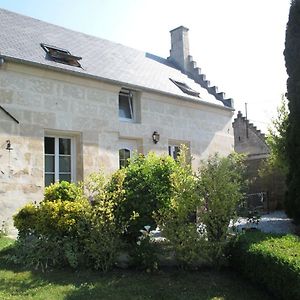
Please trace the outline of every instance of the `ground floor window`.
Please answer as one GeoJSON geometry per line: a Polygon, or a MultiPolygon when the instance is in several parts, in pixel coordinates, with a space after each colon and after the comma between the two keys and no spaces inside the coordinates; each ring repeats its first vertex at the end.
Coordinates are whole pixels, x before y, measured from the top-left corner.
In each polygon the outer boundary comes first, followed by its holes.
{"type": "Polygon", "coordinates": [[[124,167],[128,166],[129,162],[129,158],[131,157],[131,151],[128,149],[124,148],[119,150],[119,165],[120,169],[124,167]]]}
{"type": "Polygon", "coordinates": [[[173,157],[176,160],[178,158],[180,151],[180,146],[178,145],[169,145],[168,148],[169,155],[173,157]]]}
{"type": "Polygon", "coordinates": [[[44,173],[45,180],[45,186],[48,186],[53,183],[57,181],[66,181],[70,182],[75,180],[74,175],[74,144],[72,138],[64,137],[46,136],[44,139],[45,166],[44,173]]]}

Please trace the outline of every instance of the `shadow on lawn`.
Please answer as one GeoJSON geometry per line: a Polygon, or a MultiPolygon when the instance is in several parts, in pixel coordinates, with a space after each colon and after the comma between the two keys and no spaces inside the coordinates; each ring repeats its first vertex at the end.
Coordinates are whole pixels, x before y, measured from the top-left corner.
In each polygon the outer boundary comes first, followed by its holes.
{"type": "Polygon", "coordinates": [[[263,292],[247,284],[241,280],[234,274],[228,271],[218,272],[211,271],[193,272],[176,271],[168,272],[162,272],[158,274],[148,274],[137,272],[111,273],[107,275],[107,282],[95,282],[95,286],[89,285],[83,286],[69,294],[65,299],[71,300],[84,299],[112,299],[121,300],[156,299],[242,299],[271,299],[263,292]]]}
{"type": "Polygon", "coordinates": [[[70,270],[56,270],[43,273],[39,271],[35,271],[11,264],[7,264],[3,257],[13,250],[11,248],[0,251],[0,273],[5,272],[5,278],[0,277],[0,295],[2,288],[8,295],[18,295],[20,300],[27,297],[33,300],[37,293],[43,293],[44,296],[52,295],[46,299],[65,299],[69,300],[94,299],[132,300],[147,299],[225,299],[271,299],[267,294],[237,277],[237,275],[228,270],[217,272],[212,270],[194,271],[180,271],[176,269],[167,269],[154,274],[148,274],[144,272],[131,270],[117,270],[104,274],[99,272],[87,270],[74,271],[70,270]]]}

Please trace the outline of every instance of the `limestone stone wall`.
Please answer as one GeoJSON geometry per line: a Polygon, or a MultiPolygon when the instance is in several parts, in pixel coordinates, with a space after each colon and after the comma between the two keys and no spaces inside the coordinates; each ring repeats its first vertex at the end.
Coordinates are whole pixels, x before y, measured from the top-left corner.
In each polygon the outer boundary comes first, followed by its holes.
{"type": "Polygon", "coordinates": [[[234,137],[235,146],[234,147],[236,152],[247,154],[246,163],[247,168],[246,171],[246,175],[249,182],[247,194],[266,192],[267,194],[267,200],[264,204],[264,209],[267,210],[282,209],[284,205],[284,197],[286,190],[284,174],[281,174],[279,170],[275,170],[270,174],[260,175],[259,169],[262,169],[264,161],[266,160],[270,152],[265,140],[265,135],[244,117],[239,111],[233,123],[234,137]]]}
{"type": "Polygon", "coordinates": [[[118,152],[121,140],[137,141],[138,151],[145,154],[150,151],[154,151],[160,154],[167,154],[169,141],[187,142],[191,147],[190,151],[194,158],[193,167],[197,168],[200,160],[215,152],[226,155],[233,150],[233,135],[231,127],[232,111],[199,103],[195,103],[158,94],[137,90],[139,115],[138,123],[120,122],[118,115],[118,96],[121,86],[41,68],[6,62],[0,69],[0,105],[18,120],[19,125],[0,109],[0,222],[5,221],[11,226],[11,216],[27,202],[42,200],[44,184],[44,136],[49,134],[72,137],[76,145],[76,180],[83,180],[89,173],[97,171],[101,168],[108,174],[119,168],[118,152]],[[152,131],[158,131],[160,135],[160,141],[156,145],[152,141],[152,131]],[[6,143],[8,139],[11,143],[12,151],[6,150],[6,143]]]}
{"type": "Polygon", "coordinates": [[[234,120],[233,124],[234,134],[235,151],[239,153],[246,153],[249,155],[255,155],[268,154],[269,150],[267,145],[265,141],[265,135],[262,133],[251,123],[246,118],[242,116],[241,112],[238,112],[237,116],[234,120]]]}

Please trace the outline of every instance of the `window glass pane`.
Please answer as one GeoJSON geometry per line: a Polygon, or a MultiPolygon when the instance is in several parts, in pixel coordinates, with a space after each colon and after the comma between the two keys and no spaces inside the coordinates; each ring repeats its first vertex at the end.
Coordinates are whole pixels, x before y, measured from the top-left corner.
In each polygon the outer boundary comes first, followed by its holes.
{"type": "Polygon", "coordinates": [[[45,162],[44,170],[45,178],[45,186],[47,186],[54,182],[58,180],[62,181],[63,180],[71,182],[72,176],[72,164],[71,149],[72,143],[70,138],[62,138],[64,137],[56,138],[50,137],[45,137],[45,152],[44,156],[45,162]]]}
{"type": "Polygon", "coordinates": [[[173,154],[174,159],[177,159],[179,156],[180,149],[179,146],[174,146],[174,156],[173,154]]]}
{"type": "Polygon", "coordinates": [[[129,101],[129,95],[124,95],[120,94],[119,97],[119,117],[122,118],[131,119],[133,118],[132,113],[132,103],[131,98],[129,101]]]}
{"type": "Polygon", "coordinates": [[[126,161],[124,159],[120,159],[119,162],[119,167],[120,169],[124,167],[126,167],[126,161]]]}
{"type": "Polygon", "coordinates": [[[66,181],[71,182],[71,174],[59,174],[59,181],[66,181]]]}
{"type": "Polygon", "coordinates": [[[71,156],[60,156],[59,159],[59,172],[71,172],[71,156]]]}
{"type": "Polygon", "coordinates": [[[124,150],[125,149],[120,149],[119,152],[119,158],[120,160],[124,160],[125,159],[124,150]]]}
{"type": "Polygon", "coordinates": [[[70,155],[71,153],[71,140],[66,138],[59,138],[59,154],[61,154],[70,155]]]}
{"type": "Polygon", "coordinates": [[[54,154],[55,148],[55,138],[49,137],[45,137],[44,140],[45,154],[54,154]]]}
{"type": "Polygon", "coordinates": [[[129,162],[128,161],[129,157],[130,159],[130,150],[126,149],[120,149],[119,152],[119,164],[120,168],[125,167],[127,166],[129,162]]]}
{"type": "Polygon", "coordinates": [[[129,159],[130,157],[130,150],[126,149],[124,149],[124,156],[125,160],[129,159]]]}
{"type": "Polygon", "coordinates": [[[45,187],[49,186],[50,184],[54,183],[55,179],[54,174],[45,174],[45,187]]]}
{"type": "Polygon", "coordinates": [[[180,152],[180,148],[179,146],[171,145],[173,146],[168,146],[168,151],[170,156],[171,156],[176,160],[178,157],[180,152]]]}
{"type": "Polygon", "coordinates": [[[45,172],[54,172],[55,168],[55,162],[54,155],[45,155],[45,172]]]}

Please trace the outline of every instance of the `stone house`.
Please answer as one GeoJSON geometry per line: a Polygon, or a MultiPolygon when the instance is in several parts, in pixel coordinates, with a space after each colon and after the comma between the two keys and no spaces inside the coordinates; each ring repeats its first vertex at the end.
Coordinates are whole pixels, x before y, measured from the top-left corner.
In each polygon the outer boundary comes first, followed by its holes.
{"type": "Polygon", "coordinates": [[[265,139],[265,135],[245,117],[244,117],[239,110],[238,113],[232,125],[234,132],[234,150],[238,153],[246,153],[249,160],[255,160],[262,159],[267,157],[269,153],[269,149],[266,143],[265,139]]]}
{"type": "Polygon", "coordinates": [[[127,158],[131,156],[133,151],[146,154],[150,151],[175,156],[180,144],[187,144],[194,159],[192,167],[197,168],[200,160],[215,152],[225,155],[233,150],[233,138],[231,122],[233,114],[233,102],[208,81],[197,66],[189,52],[188,29],[182,26],[171,31],[171,47],[170,56],[166,59],[102,39],[77,32],[1,9],[0,10],[0,212],[0,221],[11,221],[11,216],[22,206],[30,201],[41,201],[44,187],[57,180],[79,181],[92,172],[97,172],[101,167],[107,175],[125,164],[127,158]]]}
{"type": "Polygon", "coordinates": [[[261,176],[259,170],[263,168],[263,163],[267,158],[270,152],[269,148],[267,144],[265,135],[252,123],[250,123],[248,119],[239,111],[233,123],[234,139],[234,150],[238,153],[242,153],[246,154],[247,176],[249,183],[247,193],[255,202],[255,198],[259,197],[259,193],[264,193],[264,201],[263,205],[265,210],[273,210],[277,208],[282,208],[285,189],[285,177],[277,171],[272,171],[274,173],[261,176]]]}

